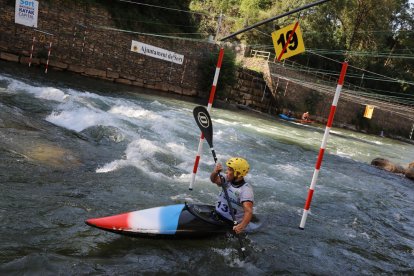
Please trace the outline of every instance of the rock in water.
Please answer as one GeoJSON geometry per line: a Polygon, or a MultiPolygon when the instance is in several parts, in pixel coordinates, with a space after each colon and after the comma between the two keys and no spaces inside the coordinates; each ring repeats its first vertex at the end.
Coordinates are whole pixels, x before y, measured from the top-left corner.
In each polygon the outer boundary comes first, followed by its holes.
{"type": "MultiPolygon", "coordinates": [[[[407,168],[407,170],[405,172],[405,176],[410,179],[413,180],[414,180],[414,166],[412,167],[407,168]]],[[[412,164],[414,163],[409,163],[412,164]]]]}
{"type": "Polygon", "coordinates": [[[405,169],[401,166],[393,163],[390,161],[386,159],[380,158],[376,158],[371,161],[371,165],[373,165],[380,168],[390,172],[396,173],[400,173],[404,174],[405,173],[405,169]]]}

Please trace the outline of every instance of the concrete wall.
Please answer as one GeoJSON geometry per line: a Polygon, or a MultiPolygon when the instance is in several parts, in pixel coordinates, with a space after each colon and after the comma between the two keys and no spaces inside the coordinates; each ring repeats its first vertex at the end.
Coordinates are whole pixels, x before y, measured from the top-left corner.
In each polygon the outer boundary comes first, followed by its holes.
{"type": "MultiPolygon", "coordinates": [[[[358,91],[351,91],[357,95],[350,95],[348,88],[345,84],[336,110],[334,122],[334,126],[347,128],[375,134],[379,135],[382,130],[386,136],[399,136],[405,138],[409,137],[414,121],[414,110],[407,108],[358,96],[358,91]],[[372,119],[368,119],[363,117],[366,105],[374,105],[375,107],[372,119]]],[[[279,105],[292,110],[295,112],[295,116],[299,117],[303,112],[308,111],[311,113],[311,117],[319,122],[326,123],[331,107],[336,86],[335,82],[330,83],[313,77],[285,69],[272,63],[267,63],[264,69],[268,85],[274,88],[280,82],[276,99],[279,105]],[[320,86],[320,82],[324,85],[323,89],[312,89],[312,87],[320,86]],[[314,85],[303,85],[302,81],[309,82],[314,85]]]]}

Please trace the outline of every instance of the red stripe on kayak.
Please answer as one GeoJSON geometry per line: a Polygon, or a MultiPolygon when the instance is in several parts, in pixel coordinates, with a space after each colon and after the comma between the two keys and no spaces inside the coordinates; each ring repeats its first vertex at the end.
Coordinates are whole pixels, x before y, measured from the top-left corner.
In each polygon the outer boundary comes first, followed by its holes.
{"type": "Polygon", "coordinates": [[[104,229],[112,229],[110,230],[117,229],[129,229],[128,218],[130,213],[124,213],[122,214],[106,217],[89,219],[85,222],[89,225],[104,229]]]}

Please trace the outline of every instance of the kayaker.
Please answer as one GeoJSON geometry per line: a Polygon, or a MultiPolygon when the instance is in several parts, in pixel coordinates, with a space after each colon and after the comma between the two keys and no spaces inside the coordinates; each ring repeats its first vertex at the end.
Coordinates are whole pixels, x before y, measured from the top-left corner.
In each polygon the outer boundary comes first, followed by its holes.
{"type": "Polygon", "coordinates": [[[303,112],[302,119],[302,120],[307,121],[311,120],[310,119],[309,112],[308,111],[304,113],[303,112]]]}
{"type": "MultiPolygon", "coordinates": [[[[238,157],[233,157],[226,161],[227,169],[224,177],[221,180],[218,174],[223,170],[222,164],[217,163],[210,177],[211,181],[221,187],[222,183],[227,190],[229,198],[238,224],[233,227],[233,230],[238,234],[244,231],[251,220],[253,215],[253,211],[254,195],[252,186],[245,182],[244,178],[249,171],[249,164],[245,159],[238,157]]],[[[224,192],[220,192],[216,205],[216,213],[228,220],[232,221],[232,219],[224,192]]]]}

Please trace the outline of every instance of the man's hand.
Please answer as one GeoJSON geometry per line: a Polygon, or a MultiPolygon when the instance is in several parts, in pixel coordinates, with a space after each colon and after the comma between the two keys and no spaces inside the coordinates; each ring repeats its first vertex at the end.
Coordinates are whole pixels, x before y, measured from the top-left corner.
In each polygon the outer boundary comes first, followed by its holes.
{"type": "Polygon", "coordinates": [[[222,170],[222,166],[221,163],[217,163],[214,168],[210,176],[211,183],[212,182],[220,186],[221,184],[222,186],[222,181],[218,175],[222,170]]]}
{"type": "Polygon", "coordinates": [[[238,224],[234,226],[233,229],[237,235],[238,234],[239,234],[243,232],[245,228],[246,227],[241,224],[238,224]]]}
{"type": "Polygon", "coordinates": [[[222,164],[221,163],[217,163],[215,167],[214,172],[217,174],[222,171],[222,164]]]}
{"type": "Polygon", "coordinates": [[[238,224],[233,227],[233,231],[234,230],[236,234],[239,234],[244,231],[244,230],[251,220],[253,215],[253,202],[248,201],[244,201],[246,202],[243,202],[244,215],[242,221],[238,224]]]}

